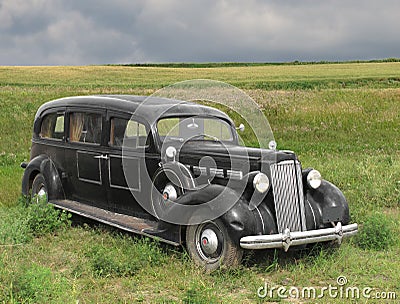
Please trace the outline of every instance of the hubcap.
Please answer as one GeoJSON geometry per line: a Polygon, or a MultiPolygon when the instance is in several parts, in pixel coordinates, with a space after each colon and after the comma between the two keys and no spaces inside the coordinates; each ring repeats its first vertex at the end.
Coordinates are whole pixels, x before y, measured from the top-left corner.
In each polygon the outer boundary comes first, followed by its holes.
{"type": "Polygon", "coordinates": [[[175,201],[177,199],[178,195],[178,194],[175,188],[171,183],[167,184],[163,191],[163,197],[164,201],[171,200],[171,201],[175,201]]]}
{"type": "Polygon", "coordinates": [[[45,187],[41,186],[39,190],[36,195],[36,203],[43,202],[47,202],[47,192],[45,188],[45,187]]]}
{"type": "Polygon", "coordinates": [[[204,253],[210,256],[214,255],[216,252],[218,248],[218,238],[215,232],[211,229],[206,229],[202,232],[200,240],[201,244],[201,248],[204,253]]]}
{"type": "Polygon", "coordinates": [[[41,187],[38,193],[37,192],[38,197],[43,198],[47,196],[46,191],[44,187],[41,187]]]}

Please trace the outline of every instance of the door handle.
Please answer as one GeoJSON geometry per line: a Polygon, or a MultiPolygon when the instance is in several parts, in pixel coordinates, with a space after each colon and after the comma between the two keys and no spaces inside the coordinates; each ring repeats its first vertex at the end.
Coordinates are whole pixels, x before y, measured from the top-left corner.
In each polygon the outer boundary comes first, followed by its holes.
{"type": "Polygon", "coordinates": [[[95,159],[101,159],[108,160],[109,159],[108,155],[97,155],[99,156],[94,156],[95,159]]]}

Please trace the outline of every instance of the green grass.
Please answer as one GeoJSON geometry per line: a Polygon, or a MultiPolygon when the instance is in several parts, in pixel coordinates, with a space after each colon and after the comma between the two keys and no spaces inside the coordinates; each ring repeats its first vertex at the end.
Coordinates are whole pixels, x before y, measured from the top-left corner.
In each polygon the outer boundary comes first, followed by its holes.
{"type": "MultiPolygon", "coordinates": [[[[0,67],[0,303],[55,303],[134,302],[168,303],[265,302],[279,299],[257,299],[256,291],[265,282],[274,285],[298,286],[326,286],[334,283],[338,275],[345,275],[351,286],[370,287],[380,291],[396,291],[400,298],[400,211],[400,154],[398,129],[400,131],[400,62],[364,63],[211,67],[125,67],[115,66],[95,67],[0,67]],[[344,192],[349,202],[352,219],[362,224],[378,213],[393,224],[388,228],[393,237],[387,250],[362,249],[355,240],[346,241],[338,251],[317,250],[313,253],[293,254],[266,252],[247,257],[243,266],[238,269],[210,274],[204,274],[192,264],[183,250],[123,234],[110,229],[81,226],[59,229],[51,226],[44,234],[34,234],[29,223],[29,211],[17,204],[20,193],[20,184],[23,171],[19,166],[20,162],[28,160],[33,118],[38,107],[46,101],[63,96],[116,93],[149,95],[157,89],[175,82],[196,78],[222,80],[242,88],[261,106],[271,125],[279,148],[295,150],[305,167],[311,166],[319,170],[325,178],[337,184],[344,192]]],[[[324,298],[319,303],[341,303],[343,300],[324,298]]],[[[242,121],[234,115],[237,125],[242,121]]],[[[379,229],[379,223],[374,223],[374,229],[379,229]]],[[[246,139],[252,144],[251,134],[246,139]]]]}

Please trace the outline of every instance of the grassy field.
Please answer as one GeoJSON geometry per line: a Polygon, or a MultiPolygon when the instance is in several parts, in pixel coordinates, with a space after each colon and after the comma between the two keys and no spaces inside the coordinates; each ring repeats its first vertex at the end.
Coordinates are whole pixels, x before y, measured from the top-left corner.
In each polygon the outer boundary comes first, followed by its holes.
{"type": "MultiPolygon", "coordinates": [[[[322,287],[335,284],[339,275],[347,276],[348,286],[371,287],[374,292],[395,291],[400,299],[400,149],[399,145],[400,115],[400,62],[366,63],[247,66],[195,68],[96,66],[80,67],[0,67],[0,303],[60,303],[126,302],[187,303],[227,303],[280,302],[278,297],[259,299],[257,289],[267,283],[271,286],[322,287]],[[316,250],[311,253],[284,254],[272,251],[248,256],[242,267],[229,271],[205,274],[191,264],[184,250],[167,246],[102,227],[61,225],[49,232],[41,226],[35,225],[35,213],[18,203],[22,170],[19,166],[20,162],[28,159],[33,118],[38,107],[46,101],[63,96],[114,93],[148,95],[162,87],[180,81],[197,78],[220,80],[244,89],[261,107],[269,120],[280,149],[289,149],[297,152],[305,167],[312,166],[320,170],[324,177],[338,185],[348,198],[352,219],[368,232],[382,232],[387,228],[390,233],[379,236],[391,243],[386,249],[363,248],[355,239],[345,242],[338,251],[316,250]],[[368,225],[376,216],[380,216],[375,229],[368,225]]],[[[324,298],[318,299],[318,303],[343,303],[351,300],[324,298]]],[[[368,303],[395,303],[397,301],[369,299],[368,303]]],[[[290,302],[316,302],[316,300],[291,299],[290,302]]],[[[362,297],[359,302],[368,302],[362,297]]]]}

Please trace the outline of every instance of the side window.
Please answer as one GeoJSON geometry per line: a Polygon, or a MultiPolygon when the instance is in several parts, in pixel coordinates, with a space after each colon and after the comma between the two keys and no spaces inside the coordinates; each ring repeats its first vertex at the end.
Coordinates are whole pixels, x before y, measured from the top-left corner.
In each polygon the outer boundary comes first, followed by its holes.
{"type": "Polygon", "coordinates": [[[179,131],[180,127],[179,122],[180,124],[180,119],[178,118],[165,118],[167,119],[162,119],[158,121],[157,125],[158,133],[160,137],[164,138],[167,136],[174,136],[178,137],[180,136],[179,131]]]}
{"type": "Polygon", "coordinates": [[[219,139],[224,141],[228,141],[232,140],[232,133],[227,123],[223,122],[221,121],[223,120],[211,119],[205,119],[204,122],[204,130],[205,134],[209,134],[217,136],[219,139]]]}
{"type": "Polygon", "coordinates": [[[41,128],[39,136],[42,138],[53,139],[58,140],[62,140],[64,135],[64,113],[52,113],[45,116],[42,121],[41,128]]]}
{"type": "Polygon", "coordinates": [[[122,147],[125,138],[125,146],[133,148],[146,147],[148,146],[147,135],[146,127],[142,124],[136,121],[118,118],[111,118],[110,141],[110,145],[116,147],[122,147]]]}
{"type": "Polygon", "coordinates": [[[69,138],[70,142],[78,142],[96,144],[100,144],[101,142],[102,122],[102,118],[101,114],[93,113],[74,112],[70,114],[70,131],[69,138]]]}

